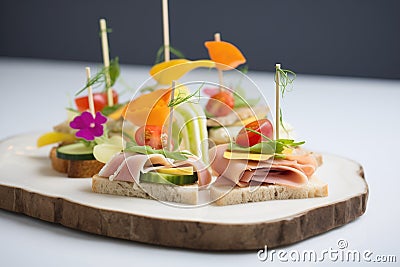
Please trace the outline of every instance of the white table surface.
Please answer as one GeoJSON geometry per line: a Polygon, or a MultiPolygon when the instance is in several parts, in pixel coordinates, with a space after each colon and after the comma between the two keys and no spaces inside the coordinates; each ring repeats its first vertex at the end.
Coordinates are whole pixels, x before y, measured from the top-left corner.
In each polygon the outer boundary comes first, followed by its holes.
{"type": "MultiPolygon", "coordinates": [[[[370,191],[366,214],[350,224],[290,246],[279,248],[288,252],[293,251],[314,250],[318,253],[330,248],[337,249],[338,239],[345,239],[348,243],[348,248],[361,251],[370,250],[375,255],[395,255],[400,262],[400,253],[398,247],[400,236],[400,212],[398,196],[400,185],[400,172],[396,171],[399,164],[397,159],[400,148],[400,81],[303,75],[298,75],[292,92],[287,95],[284,101],[284,110],[286,118],[295,128],[299,138],[306,140],[308,148],[340,155],[356,160],[363,165],[370,191]]],[[[153,246],[89,234],[48,223],[22,215],[0,210],[0,266],[85,266],[185,266],[228,265],[233,266],[274,265],[280,262],[276,258],[274,262],[259,262],[256,251],[227,253],[205,252],[153,246]]],[[[81,87],[85,78],[84,68],[87,63],[0,58],[0,118],[1,124],[0,139],[27,132],[45,132],[65,118],[65,108],[68,104],[68,95],[72,98],[77,89],[81,87]]],[[[130,87],[137,88],[148,76],[148,67],[127,66],[122,65],[122,78],[130,87]]],[[[268,97],[273,89],[273,77],[271,73],[251,72],[249,75],[268,97]]],[[[296,263],[304,267],[310,263],[296,263]]],[[[93,63],[88,66],[97,67],[93,63]]]]}

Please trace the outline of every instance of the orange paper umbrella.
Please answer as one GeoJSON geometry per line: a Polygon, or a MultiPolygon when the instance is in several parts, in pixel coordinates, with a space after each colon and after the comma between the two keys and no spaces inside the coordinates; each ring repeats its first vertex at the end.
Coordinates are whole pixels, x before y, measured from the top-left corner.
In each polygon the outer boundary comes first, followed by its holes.
{"type": "Polygon", "coordinates": [[[168,104],[170,100],[171,89],[160,89],[153,92],[139,96],[139,97],[129,103],[126,111],[123,117],[137,126],[150,125],[154,125],[163,126],[167,119],[169,115],[169,109],[168,104]]]}
{"type": "Polygon", "coordinates": [[[204,43],[208,51],[211,60],[218,63],[216,67],[221,70],[229,70],[238,66],[246,62],[246,59],[238,48],[232,44],[224,41],[208,41],[204,43]]]}

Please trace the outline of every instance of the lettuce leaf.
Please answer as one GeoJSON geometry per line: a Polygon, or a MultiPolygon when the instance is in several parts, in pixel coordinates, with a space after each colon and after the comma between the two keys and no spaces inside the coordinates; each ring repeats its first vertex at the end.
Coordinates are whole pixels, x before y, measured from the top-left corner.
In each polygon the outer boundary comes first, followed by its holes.
{"type": "Polygon", "coordinates": [[[187,160],[188,158],[186,155],[190,154],[186,152],[176,151],[170,151],[163,149],[154,149],[151,147],[146,145],[144,146],[140,146],[136,144],[132,143],[128,143],[126,149],[125,147],[124,152],[138,153],[147,155],[152,154],[158,154],[163,155],[167,158],[173,159],[176,160],[187,160]]]}
{"type": "Polygon", "coordinates": [[[277,140],[263,141],[252,146],[248,147],[246,147],[240,146],[235,143],[231,143],[227,146],[229,151],[244,152],[250,153],[267,154],[274,154],[277,156],[282,156],[282,155],[284,148],[293,148],[301,145],[305,143],[304,141],[298,142],[293,141],[295,140],[289,139],[279,139],[277,140]]]}

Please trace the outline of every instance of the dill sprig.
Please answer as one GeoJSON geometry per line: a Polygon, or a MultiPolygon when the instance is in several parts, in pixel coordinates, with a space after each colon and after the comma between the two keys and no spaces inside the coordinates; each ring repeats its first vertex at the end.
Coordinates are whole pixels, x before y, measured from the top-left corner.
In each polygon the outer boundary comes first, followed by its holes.
{"type": "Polygon", "coordinates": [[[279,85],[281,89],[281,94],[282,98],[283,98],[286,91],[291,91],[293,86],[293,83],[296,77],[296,73],[288,69],[283,69],[276,67],[276,71],[280,73],[280,78],[279,85]],[[290,88],[286,88],[290,85],[291,86],[290,88]]]}
{"type": "Polygon", "coordinates": [[[286,133],[287,134],[289,133],[285,126],[284,126],[283,122],[282,109],[280,108],[279,110],[280,114],[279,118],[280,122],[280,124],[282,127],[282,128],[286,133]]]}
{"type": "MultiPolygon", "coordinates": [[[[287,69],[283,69],[276,67],[276,71],[280,73],[280,79],[279,84],[281,92],[281,95],[282,99],[287,91],[291,91],[293,87],[293,83],[296,77],[296,73],[292,71],[287,69]],[[287,87],[290,85],[290,88],[287,87]]],[[[285,132],[288,134],[288,130],[284,127],[283,120],[282,110],[280,107],[279,112],[279,118],[280,124],[285,132]]],[[[276,78],[275,81],[276,83],[276,78]]]]}
{"type": "Polygon", "coordinates": [[[197,97],[198,101],[200,101],[200,94],[201,90],[205,83],[203,82],[202,84],[194,93],[187,95],[183,92],[179,92],[178,96],[169,102],[168,107],[174,107],[180,105],[181,103],[188,102],[194,97],[197,97]]]}
{"type": "MultiPolygon", "coordinates": [[[[156,58],[155,63],[156,64],[160,63],[164,61],[164,53],[165,47],[163,44],[158,50],[156,54],[156,58]]],[[[178,58],[183,59],[181,58],[185,58],[184,54],[177,49],[171,46],[169,46],[170,52],[178,58]]]]}
{"type": "Polygon", "coordinates": [[[106,90],[108,89],[106,83],[106,77],[107,73],[109,74],[110,78],[110,87],[114,85],[116,81],[120,74],[119,58],[117,56],[116,58],[111,60],[110,62],[110,66],[108,67],[104,67],[98,72],[97,72],[95,76],[89,80],[83,88],[78,91],[75,95],[76,96],[80,94],[84,91],[90,86],[96,88],[102,84],[104,84],[104,89],[106,90]]]}

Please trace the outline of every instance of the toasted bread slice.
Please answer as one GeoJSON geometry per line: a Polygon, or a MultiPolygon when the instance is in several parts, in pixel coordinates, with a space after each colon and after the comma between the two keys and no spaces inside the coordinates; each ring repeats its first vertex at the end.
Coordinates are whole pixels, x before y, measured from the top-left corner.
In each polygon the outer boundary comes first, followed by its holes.
{"type": "Polygon", "coordinates": [[[139,186],[136,182],[115,181],[111,181],[106,177],[102,177],[95,174],[92,178],[92,191],[98,193],[109,194],[123,196],[137,197],[147,199],[153,199],[161,201],[166,201],[193,205],[198,203],[198,185],[195,184],[180,186],[164,184],[141,182],[139,186]]]}
{"type": "Polygon", "coordinates": [[[49,156],[51,160],[52,168],[57,171],[63,173],[67,173],[69,164],[68,160],[57,158],[56,153],[57,148],[56,146],[51,149],[50,154],[49,156]]]}
{"type": "Polygon", "coordinates": [[[313,176],[313,177],[309,179],[308,183],[299,187],[292,187],[279,185],[265,184],[259,186],[237,187],[232,188],[229,186],[211,186],[210,191],[211,200],[216,204],[220,206],[262,201],[273,200],[298,199],[320,197],[328,196],[328,185],[324,182],[313,176]]]}
{"type": "Polygon", "coordinates": [[[67,176],[71,178],[87,178],[91,177],[99,172],[104,165],[105,164],[95,160],[67,160],[58,158],[56,151],[58,147],[53,147],[50,152],[50,157],[53,169],[59,172],[63,173],[67,173],[67,176]]]}

